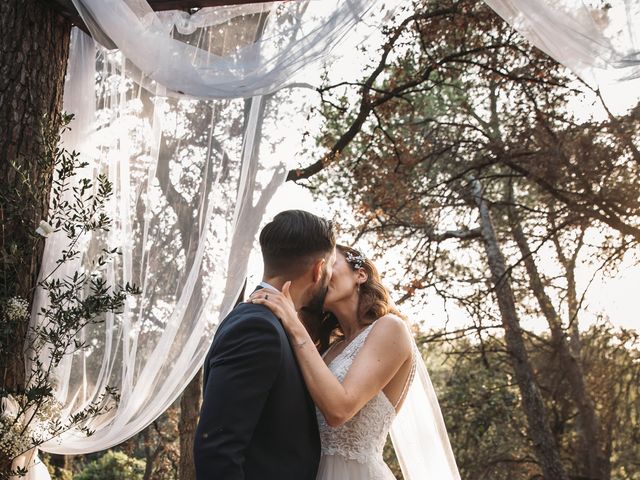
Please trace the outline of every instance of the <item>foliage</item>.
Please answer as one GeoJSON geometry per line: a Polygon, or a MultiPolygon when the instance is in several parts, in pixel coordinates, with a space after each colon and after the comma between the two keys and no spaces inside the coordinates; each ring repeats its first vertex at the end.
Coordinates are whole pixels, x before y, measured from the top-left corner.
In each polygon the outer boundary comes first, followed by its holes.
{"type": "Polygon", "coordinates": [[[588,380],[592,386],[597,408],[602,419],[606,446],[611,449],[612,472],[611,479],[640,480],[640,388],[640,336],[637,331],[629,330],[613,331],[604,324],[590,329],[583,334],[585,366],[588,380]]]}
{"type": "MultiPolygon", "coordinates": [[[[36,314],[38,322],[30,325],[29,303],[26,299],[13,296],[14,290],[10,284],[0,294],[0,303],[3,307],[0,317],[0,349],[4,371],[20,363],[25,353],[29,366],[21,385],[14,386],[3,384],[0,393],[2,404],[0,419],[0,462],[2,466],[1,478],[10,475],[9,465],[20,455],[73,428],[77,429],[89,436],[93,433],[87,425],[87,420],[113,410],[120,398],[115,388],[108,386],[96,400],[65,418],[61,417],[60,406],[54,396],[54,382],[50,372],[68,355],[81,354],[89,347],[77,335],[84,327],[101,322],[106,312],[120,312],[128,296],[139,293],[137,287],[128,284],[114,289],[102,278],[102,269],[119,253],[115,250],[105,250],[95,259],[92,271],[78,270],[66,276],[54,275],[60,269],[67,266],[82,253],[75,247],[83,236],[92,231],[108,231],[111,221],[105,212],[105,205],[112,193],[111,184],[105,176],[99,176],[96,182],[83,177],[77,186],[70,185],[87,165],[75,152],[70,152],[58,146],[62,134],[73,117],[63,116],[63,132],[47,131],[42,137],[46,139],[45,160],[54,172],[51,205],[47,221],[41,221],[37,233],[43,236],[60,233],[66,236],[70,247],[62,252],[52,271],[46,273],[38,284],[46,301],[36,314]]],[[[17,168],[16,174],[22,176],[25,188],[34,189],[39,187],[17,168]]],[[[13,204],[25,198],[23,194],[17,191],[14,198],[9,194],[2,200],[8,204],[13,204]]],[[[13,474],[24,475],[26,470],[19,466],[13,474]]],[[[28,198],[40,199],[41,195],[35,192],[28,198]]],[[[19,209],[10,213],[20,214],[19,209]]]]}
{"type": "MultiPolygon", "coordinates": [[[[41,452],[40,457],[46,465],[54,480],[65,480],[84,475],[89,471],[95,471],[99,465],[107,463],[103,456],[117,454],[119,458],[128,458],[143,466],[140,480],[179,480],[180,446],[180,434],[178,426],[180,414],[178,406],[179,400],[174,405],[170,406],[163,414],[143,430],[121,444],[105,452],[74,456],[65,456],[51,455],[41,452]]],[[[115,465],[116,470],[121,468],[115,465]]]]}
{"type": "Polygon", "coordinates": [[[141,432],[126,442],[121,447],[122,451],[132,457],[143,459],[146,465],[145,479],[179,480],[180,447],[178,425],[180,412],[175,404],[166,410],[162,415],[141,432]]]}
{"type": "MultiPolygon", "coordinates": [[[[534,449],[526,434],[526,422],[522,409],[519,391],[513,380],[513,372],[505,356],[504,341],[500,336],[482,344],[465,337],[445,342],[432,340],[444,332],[430,332],[422,337],[429,342],[421,343],[421,349],[437,393],[462,479],[525,480],[539,477],[540,473],[534,454],[534,449]]],[[[610,422],[607,426],[611,443],[613,461],[611,479],[640,480],[640,441],[640,405],[637,386],[640,374],[640,337],[636,333],[623,330],[614,330],[609,324],[603,323],[592,327],[581,334],[590,388],[596,394],[600,416],[610,422]]],[[[542,386],[549,411],[554,412],[554,431],[563,447],[565,458],[573,458],[572,446],[576,433],[575,410],[566,393],[566,379],[553,354],[544,345],[534,341],[528,341],[536,370],[554,370],[558,375],[544,377],[542,386]]],[[[398,480],[403,478],[390,441],[388,441],[384,453],[385,460],[398,480]]]]}
{"type": "MultiPolygon", "coordinates": [[[[74,475],[72,469],[57,465],[52,459],[51,455],[40,451],[39,456],[41,460],[46,467],[51,476],[52,480],[73,480],[74,475]]],[[[65,458],[63,457],[56,457],[59,458],[65,458]]]]}
{"type": "MultiPolygon", "coordinates": [[[[518,390],[513,381],[513,372],[507,360],[502,338],[498,337],[482,344],[463,338],[444,343],[424,344],[422,348],[439,398],[458,465],[463,479],[485,478],[511,480],[536,478],[539,473],[532,446],[525,433],[525,421],[518,390]]],[[[584,357],[593,360],[586,364],[589,387],[597,395],[599,416],[611,422],[605,427],[609,431],[613,460],[611,479],[640,479],[638,436],[640,430],[640,405],[636,386],[640,372],[640,338],[633,332],[614,330],[605,323],[591,328],[582,334],[584,357]]],[[[576,411],[565,391],[566,381],[554,355],[544,344],[531,340],[528,344],[536,370],[554,370],[559,375],[541,377],[544,396],[549,411],[553,412],[554,432],[563,448],[563,457],[571,459],[573,455],[572,447],[576,433],[576,411]]]]}
{"type": "Polygon", "coordinates": [[[117,451],[109,451],[98,459],[90,463],[79,473],[73,477],[77,480],[142,480],[145,468],[145,463],[141,460],[127,456],[125,453],[117,451]]]}

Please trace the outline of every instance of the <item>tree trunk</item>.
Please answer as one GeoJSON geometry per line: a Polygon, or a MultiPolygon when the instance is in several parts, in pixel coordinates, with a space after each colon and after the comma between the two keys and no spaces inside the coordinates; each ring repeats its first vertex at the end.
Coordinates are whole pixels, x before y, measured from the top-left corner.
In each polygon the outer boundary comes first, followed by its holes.
{"type": "Polygon", "coordinates": [[[0,4],[0,33],[2,37],[0,87],[0,183],[4,192],[2,196],[3,232],[2,244],[4,251],[17,248],[18,257],[14,256],[13,275],[3,278],[5,292],[9,289],[16,290],[10,293],[21,296],[30,301],[37,278],[43,244],[33,235],[38,222],[45,217],[48,208],[49,190],[37,193],[38,204],[30,205],[29,218],[13,216],[15,206],[5,204],[7,197],[17,191],[23,193],[26,187],[22,177],[16,170],[16,165],[27,178],[31,187],[39,186],[44,176],[50,188],[51,168],[42,161],[46,146],[43,137],[43,129],[59,127],[58,118],[61,111],[64,80],[69,51],[70,23],[51,8],[36,0],[3,0],[0,4]]]}
{"type": "Polygon", "coordinates": [[[74,455],[67,455],[49,454],[49,470],[53,469],[52,478],[56,478],[58,476],[62,477],[61,469],[66,470],[71,472],[73,468],[73,461],[74,455]]]}
{"type": "MultiPolygon", "coordinates": [[[[0,300],[18,296],[31,304],[45,242],[34,234],[38,224],[47,215],[52,172],[51,162],[46,162],[47,140],[56,136],[62,104],[64,80],[68,57],[71,23],[39,0],[1,0],[0,5],[0,34],[2,44],[0,51],[0,219],[1,228],[0,251],[2,266],[0,300]],[[47,136],[46,131],[54,133],[47,136]]],[[[0,352],[0,392],[19,393],[23,391],[26,375],[23,357],[23,346],[28,324],[26,319],[14,326],[2,343],[9,347],[0,352]]],[[[0,455],[0,470],[5,470],[7,460],[0,455]]]]}
{"type": "Polygon", "coordinates": [[[179,436],[180,438],[180,452],[179,475],[180,480],[195,480],[195,468],[193,454],[193,447],[195,434],[201,402],[202,386],[202,369],[200,369],[196,375],[188,385],[182,394],[180,405],[179,436]]]}
{"type": "MultiPolygon", "coordinates": [[[[565,255],[564,250],[557,233],[553,235],[552,239],[556,249],[556,253],[560,262],[564,269],[567,282],[567,301],[570,337],[570,345],[573,356],[581,363],[581,341],[579,331],[579,324],[578,315],[580,306],[577,297],[577,291],[575,275],[575,268],[579,251],[584,244],[584,239],[585,231],[583,226],[576,245],[570,256],[565,255]]],[[[553,217],[555,213],[553,209],[551,209],[550,219],[553,227],[555,230],[555,220],[553,217]]]]}
{"type": "Polygon", "coordinates": [[[545,289],[544,285],[518,217],[514,210],[510,207],[509,215],[513,236],[520,250],[528,276],[531,289],[539,304],[541,310],[549,325],[551,332],[552,346],[558,357],[567,379],[573,401],[578,411],[577,422],[580,462],[582,469],[580,473],[582,477],[596,480],[609,480],[610,474],[610,463],[600,448],[601,443],[599,422],[591,396],[586,385],[584,373],[579,360],[575,358],[562,326],[562,321],[545,289]]]}
{"type": "Polygon", "coordinates": [[[160,444],[157,448],[153,448],[152,441],[149,434],[150,429],[155,424],[152,424],[143,430],[142,434],[145,454],[145,468],[142,480],[151,480],[153,473],[156,459],[158,454],[162,449],[162,439],[160,439],[160,444]]]}
{"type": "Polygon", "coordinates": [[[515,305],[515,300],[507,274],[504,257],[498,243],[488,206],[482,195],[482,188],[479,180],[472,180],[472,196],[479,212],[482,236],[488,263],[490,269],[505,333],[505,340],[521,395],[530,435],[537,453],[537,457],[545,480],[568,480],[561,461],[558,447],[547,420],[547,414],[541,393],[537,385],[526,348],[515,305]]]}
{"type": "Polygon", "coordinates": [[[73,467],[75,455],[64,455],[63,458],[63,468],[68,471],[72,472],[73,471],[73,467]]]}

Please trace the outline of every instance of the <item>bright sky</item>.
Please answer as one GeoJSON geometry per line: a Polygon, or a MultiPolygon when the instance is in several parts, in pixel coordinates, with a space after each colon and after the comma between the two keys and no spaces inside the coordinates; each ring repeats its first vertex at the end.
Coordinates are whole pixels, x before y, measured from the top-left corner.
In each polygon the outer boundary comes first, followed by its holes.
{"type": "MultiPolygon", "coordinates": [[[[614,326],[639,329],[640,325],[640,318],[638,318],[638,289],[640,285],[640,268],[634,264],[633,254],[640,257],[640,248],[626,257],[619,275],[612,278],[599,277],[592,283],[587,296],[585,313],[581,317],[581,326],[584,328],[594,323],[600,315],[607,315],[614,326]]],[[[309,191],[288,181],[279,191],[269,206],[266,217],[270,219],[278,212],[293,208],[300,208],[322,216],[331,218],[336,208],[344,208],[344,202],[314,201],[309,191]]],[[[451,329],[468,325],[470,322],[465,312],[452,304],[447,305],[446,312],[441,298],[433,295],[427,303],[410,307],[408,311],[403,308],[404,313],[415,319],[420,319],[426,327],[441,328],[449,321],[447,327],[451,329]]],[[[259,253],[256,249],[251,258],[248,284],[250,287],[260,281],[262,269],[259,253]]],[[[591,269],[584,267],[577,270],[577,281],[582,288],[589,282],[593,273],[591,269]]],[[[545,323],[524,325],[535,330],[545,330],[545,323]]],[[[360,243],[359,247],[366,251],[371,249],[364,243],[360,243]]],[[[392,292],[392,297],[399,298],[398,292],[392,292]]],[[[385,285],[390,286],[394,281],[387,281],[385,285]]],[[[393,261],[392,257],[384,261],[393,261]]],[[[384,269],[381,273],[384,280],[384,269]]]]}

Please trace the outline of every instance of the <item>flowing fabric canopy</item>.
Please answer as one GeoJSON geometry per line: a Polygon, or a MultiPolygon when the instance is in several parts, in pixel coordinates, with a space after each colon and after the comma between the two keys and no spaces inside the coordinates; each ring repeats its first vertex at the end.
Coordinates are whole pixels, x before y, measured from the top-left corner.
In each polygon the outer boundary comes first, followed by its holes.
{"type": "Polygon", "coordinates": [[[383,2],[358,0],[276,2],[205,8],[191,14],[176,11],[155,13],[144,0],[73,0],[95,39],[116,46],[132,66],[131,74],[143,76],[140,83],[165,86],[168,93],[186,94],[198,98],[233,98],[254,96],[272,93],[288,84],[296,74],[313,62],[326,56],[370,9],[383,8],[383,2]]]}
{"type": "MultiPolygon", "coordinates": [[[[107,35],[120,49],[108,51],[80,32],[74,30],[64,109],[76,115],[72,131],[63,140],[66,148],[77,150],[88,164],[78,178],[106,175],[114,186],[107,213],[114,223],[107,234],[96,232],[85,235],[76,247],[83,255],[54,272],[59,278],[78,272],[93,273],[95,259],[106,248],[117,248],[122,252],[100,270],[111,287],[134,283],[142,294],[131,296],[121,314],[105,314],[103,323],[88,325],[78,334],[88,350],[67,355],[53,374],[56,398],[65,418],[100,398],[107,386],[117,387],[121,398],[115,410],[89,420],[87,426],[96,433],[89,437],[77,429],[68,431],[40,448],[53,453],[78,454],[105,449],[120,443],[147,426],[172,404],[201,366],[219,320],[229,312],[238,297],[246,275],[248,259],[267,204],[286,177],[285,161],[293,126],[280,127],[300,106],[301,91],[294,102],[285,87],[300,68],[324,57],[376,2],[353,0],[337,2],[327,9],[324,2],[293,2],[204,9],[190,16],[183,12],[153,13],[144,1],[103,0],[76,2],[88,24],[100,39],[107,35]]],[[[41,273],[45,277],[54,269],[60,252],[68,248],[66,236],[60,231],[47,239],[41,273]]],[[[38,291],[32,312],[38,312],[48,302],[44,292],[38,291]]],[[[33,322],[45,321],[34,314],[33,322]]]]}
{"type": "MultiPolygon", "coordinates": [[[[107,208],[114,225],[108,233],[85,234],[76,247],[83,255],[54,273],[60,277],[79,271],[93,273],[93,262],[103,248],[119,248],[122,253],[100,269],[109,286],[136,284],[142,293],[130,298],[121,314],[105,314],[103,323],[90,325],[79,332],[79,340],[90,346],[88,350],[67,355],[53,374],[55,393],[63,420],[96,400],[108,386],[116,387],[122,396],[115,410],[87,421],[92,437],[73,429],[41,446],[44,451],[63,454],[81,454],[113,447],[145,428],[175,401],[202,364],[218,322],[230,311],[242,288],[249,259],[267,204],[286,177],[285,153],[295,149],[289,134],[296,126],[286,122],[300,107],[305,90],[297,89],[294,99],[289,88],[298,86],[303,69],[326,58],[368,13],[375,12],[379,20],[399,2],[352,0],[280,2],[200,9],[196,12],[153,12],[145,0],[73,0],[95,40],[111,48],[102,47],[76,29],[73,36],[63,108],[77,117],[63,142],[67,148],[77,150],[88,164],[77,178],[107,175],[115,190],[107,208]]],[[[596,11],[569,0],[487,0],[488,4],[538,46],[588,80],[594,71],[620,71],[619,78],[639,76],[634,22],[638,21],[637,8],[630,0],[625,3],[629,16],[626,24],[619,17],[603,20],[596,11]]],[[[392,435],[406,478],[423,479],[428,471],[435,479],[459,478],[438,404],[425,367],[422,363],[392,435]]],[[[57,232],[47,239],[41,272],[43,277],[54,271],[59,253],[68,247],[65,235],[57,232]]],[[[46,305],[47,297],[38,290],[32,312],[46,305]]],[[[34,312],[32,322],[43,321],[34,312]]]]}
{"type": "Polygon", "coordinates": [[[634,106],[640,98],[640,30],[640,3],[636,0],[619,0],[607,3],[591,0],[485,0],[486,3],[530,42],[556,60],[570,69],[593,88],[597,88],[612,111],[622,113],[634,106]]]}
{"type": "Polygon", "coordinates": [[[603,75],[613,80],[621,82],[640,77],[640,14],[640,4],[634,0],[619,0],[604,7],[599,3],[592,5],[582,0],[485,0],[486,3],[533,44],[589,82],[597,83],[603,75]]]}

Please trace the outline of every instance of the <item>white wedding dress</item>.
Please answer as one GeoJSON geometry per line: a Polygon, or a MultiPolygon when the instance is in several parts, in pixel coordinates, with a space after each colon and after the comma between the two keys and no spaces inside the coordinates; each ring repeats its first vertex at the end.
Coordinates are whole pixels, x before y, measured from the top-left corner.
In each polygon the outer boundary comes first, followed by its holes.
{"type": "MultiPolygon", "coordinates": [[[[395,477],[383,460],[383,450],[389,430],[396,415],[396,407],[403,399],[414,376],[416,357],[414,352],[412,369],[402,394],[396,405],[392,405],[382,390],[372,399],[351,419],[338,427],[329,426],[321,412],[316,409],[321,441],[321,457],[316,480],[395,480],[395,477]]],[[[374,324],[371,324],[361,332],[327,366],[342,383],[352,363],[365,341],[374,324]]]]}

